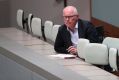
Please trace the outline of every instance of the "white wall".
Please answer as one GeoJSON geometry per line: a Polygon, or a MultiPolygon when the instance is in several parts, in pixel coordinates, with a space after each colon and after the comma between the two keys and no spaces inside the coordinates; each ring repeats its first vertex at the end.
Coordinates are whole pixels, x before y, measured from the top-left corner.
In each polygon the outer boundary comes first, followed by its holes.
{"type": "Polygon", "coordinates": [[[89,20],[90,22],[91,18],[91,12],[90,5],[91,7],[90,0],[66,0],[68,1],[68,5],[73,5],[77,8],[81,19],[89,20]]]}
{"type": "MultiPolygon", "coordinates": [[[[55,24],[63,24],[62,11],[62,10],[64,7],[64,5],[63,0],[60,1],[62,2],[58,2],[55,0],[11,0],[11,10],[10,8],[11,12],[11,20],[10,20],[11,22],[11,26],[17,26],[16,19],[16,13],[17,9],[21,8],[22,9],[24,10],[25,14],[26,17],[29,13],[33,13],[36,17],[38,17],[42,18],[44,24],[44,21],[48,19],[48,20],[52,20],[55,24]]],[[[79,11],[80,9],[80,17],[87,20],[90,20],[90,10],[88,10],[89,8],[89,1],[91,0],[67,0],[69,5],[71,5],[71,4],[76,6],[78,9],[79,11]]]]}
{"type": "Polygon", "coordinates": [[[6,27],[10,26],[10,17],[9,19],[10,15],[10,11],[9,6],[10,8],[9,4],[9,0],[0,0],[0,27],[6,27]]]}
{"type": "Polygon", "coordinates": [[[61,3],[57,3],[56,0],[11,0],[11,24],[12,26],[16,25],[14,26],[18,25],[16,23],[16,13],[17,9],[21,8],[21,9],[25,10],[24,11],[26,17],[29,13],[32,13],[34,16],[42,18],[43,23],[45,20],[52,20],[54,22],[59,24],[62,23],[62,13],[61,15],[63,7],[62,1],[61,3]]]}

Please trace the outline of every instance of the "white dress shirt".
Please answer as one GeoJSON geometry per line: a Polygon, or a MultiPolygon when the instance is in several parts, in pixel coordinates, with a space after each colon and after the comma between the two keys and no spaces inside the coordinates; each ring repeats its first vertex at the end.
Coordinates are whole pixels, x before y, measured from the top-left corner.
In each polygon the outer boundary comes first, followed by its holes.
{"type": "Polygon", "coordinates": [[[76,23],[73,33],[72,31],[68,29],[70,32],[71,36],[71,40],[72,42],[74,47],[77,47],[79,37],[78,34],[78,23],[76,23]]]}

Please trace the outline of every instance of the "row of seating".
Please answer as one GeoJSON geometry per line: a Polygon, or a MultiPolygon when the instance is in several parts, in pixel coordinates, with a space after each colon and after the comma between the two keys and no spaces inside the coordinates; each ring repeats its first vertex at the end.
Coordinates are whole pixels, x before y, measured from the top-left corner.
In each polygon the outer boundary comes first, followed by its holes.
{"type": "MultiPolygon", "coordinates": [[[[89,40],[85,39],[79,39],[77,47],[78,52],[78,56],[83,59],[87,62],[92,64],[101,65],[110,65],[114,70],[118,71],[118,51],[119,47],[118,42],[119,44],[119,39],[115,38],[107,37],[105,39],[102,35],[104,34],[102,33],[101,34],[101,36],[99,33],[101,40],[102,43],[90,43],[89,40]],[[104,38],[104,40],[102,39],[104,38]]],[[[29,14],[27,19],[24,19],[24,14],[23,10],[19,9],[17,12],[17,20],[18,26],[24,30],[25,29],[26,29],[28,33],[33,34],[31,35],[36,36],[42,38],[46,41],[52,41],[54,44],[56,36],[59,28],[61,26],[55,24],[51,21],[50,20],[46,20],[42,26],[42,22],[41,18],[35,17],[31,13],[29,14]],[[25,26],[24,24],[26,24],[26,28],[25,26]]],[[[101,32],[102,32],[102,27],[97,27],[98,31],[99,30],[101,29],[101,32]]]]}
{"type": "Polygon", "coordinates": [[[96,43],[90,43],[89,40],[85,39],[79,39],[77,47],[78,49],[78,56],[86,61],[86,62],[97,65],[104,65],[102,66],[110,65],[110,66],[113,70],[114,71],[118,71],[119,67],[119,62],[118,55],[119,57],[118,49],[119,51],[119,46],[118,42],[119,44],[119,39],[117,38],[107,37],[103,40],[102,44],[96,43]]]}
{"type": "Polygon", "coordinates": [[[25,30],[28,31],[26,32],[31,31],[31,21],[33,17],[33,14],[30,13],[26,19],[24,16],[24,11],[22,9],[18,9],[17,12],[17,18],[16,16],[17,20],[17,23],[19,27],[19,29],[25,30]]]}
{"type": "Polygon", "coordinates": [[[52,21],[48,20],[45,21],[43,27],[41,24],[41,19],[39,18],[33,18],[31,24],[32,32],[34,36],[35,34],[35,36],[44,38],[45,41],[52,41],[54,44],[55,39],[57,35],[58,30],[60,26],[61,25],[55,25],[57,24],[54,25],[52,21]]]}
{"type": "Polygon", "coordinates": [[[54,42],[59,28],[60,26],[61,25],[53,24],[53,22],[49,20],[47,20],[45,21],[43,25],[42,23],[42,19],[38,17],[34,17],[33,14],[30,13],[28,16],[28,18],[24,19],[24,11],[21,9],[20,8],[17,12],[17,21],[19,28],[33,35],[34,36],[42,38],[46,41],[46,40],[49,41],[54,42]]]}

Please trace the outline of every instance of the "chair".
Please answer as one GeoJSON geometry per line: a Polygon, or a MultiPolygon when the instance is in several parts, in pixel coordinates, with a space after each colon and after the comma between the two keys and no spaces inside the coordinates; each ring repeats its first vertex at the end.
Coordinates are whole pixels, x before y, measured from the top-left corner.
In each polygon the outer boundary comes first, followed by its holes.
{"type": "Polygon", "coordinates": [[[31,23],[32,33],[33,35],[38,37],[42,37],[41,26],[41,19],[39,18],[33,18],[31,23]]]}
{"type": "Polygon", "coordinates": [[[102,44],[104,44],[108,46],[110,48],[117,48],[119,51],[119,38],[107,37],[103,40],[102,44]]]}
{"type": "Polygon", "coordinates": [[[24,11],[22,9],[18,9],[17,12],[17,23],[20,28],[20,29],[24,29],[24,11]]]}
{"type": "Polygon", "coordinates": [[[86,45],[89,44],[89,40],[87,39],[80,38],[78,41],[77,48],[78,56],[83,59],[85,59],[85,53],[84,53],[86,45]]]}
{"type": "Polygon", "coordinates": [[[108,65],[109,61],[108,60],[108,49],[106,45],[97,43],[91,43],[87,44],[87,45],[84,52],[85,54],[85,61],[92,64],[99,65],[108,65]]]}
{"type": "Polygon", "coordinates": [[[33,18],[33,14],[30,13],[28,16],[28,23],[27,21],[28,29],[29,29],[28,32],[31,33],[32,33],[31,23],[33,18]]]}
{"type": "Polygon", "coordinates": [[[52,40],[51,31],[52,33],[53,22],[48,20],[44,22],[44,32],[46,40],[52,40]]]}
{"type": "Polygon", "coordinates": [[[109,64],[113,70],[114,71],[118,71],[119,60],[118,59],[118,50],[115,48],[110,48],[109,51],[109,64]]]}
{"type": "Polygon", "coordinates": [[[51,38],[54,43],[58,32],[58,30],[61,25],[53,25],[52,32],[51,31],[52,38],[51,38]]]}

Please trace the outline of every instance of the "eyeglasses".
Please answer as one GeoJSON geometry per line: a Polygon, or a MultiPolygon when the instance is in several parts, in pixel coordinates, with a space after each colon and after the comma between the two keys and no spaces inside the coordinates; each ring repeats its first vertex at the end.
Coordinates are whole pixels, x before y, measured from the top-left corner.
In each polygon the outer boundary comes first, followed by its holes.
{"type": "Polygon", "coordinates": [[[78,15],[73,15],[71,16],[63,16],[65,20],[66,19],[71,19],[75,17],[76,16],[78,15]]]}

